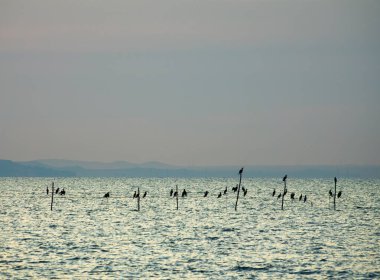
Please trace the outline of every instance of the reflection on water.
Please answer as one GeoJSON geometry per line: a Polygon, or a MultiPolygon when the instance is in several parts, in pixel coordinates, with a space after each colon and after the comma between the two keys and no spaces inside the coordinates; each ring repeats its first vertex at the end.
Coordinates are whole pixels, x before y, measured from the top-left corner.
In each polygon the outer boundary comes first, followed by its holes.
{"type": "Polygon", "coordinates": [[[55,196],[54,211],[50,212],[50,198],[45,191],[52,179],[32,178],[2,178],[0,182],[0,278],[149,278],[199,278],[282,278],[376,278],[380,278],[380,180],[340,180],[338,184],[344,195],[337,201],[337,211],[330,210],[328,192],[333,185],[332,180],[288,180],[289,192],[308,194],[308,202],[290,201],[290,195],[286,195],[284,211],[280,210],[281,200],[271,196],[274,189],[281,191],[283,182],[279,179],[243,179],[243,184],[248,190],[247,196],[239,199],[238,212],[234,211],[235,195],[231,190],[238,180],[224,179],[188,179],[64,178],[56,180],[56,187],[65,188],[66,196],[55,196]],[[169,191],[177,185],[188,192],[188,198],[179,198],[179,210],[176,211],[175,199],[169,197],[169,191]],[[136,212],[137,201],[131,197],[138,186],[142,192],[148,191],[147,197],[141,200],[141,212],[136,212]],[[228,194],[218,199],[217,195],[229,186],[228,194]],[[202,198],[205,190],[211,192],[207,198],[202,198]],[[102,196],[110,190],[110,198],[106,199],[102,196]]]}

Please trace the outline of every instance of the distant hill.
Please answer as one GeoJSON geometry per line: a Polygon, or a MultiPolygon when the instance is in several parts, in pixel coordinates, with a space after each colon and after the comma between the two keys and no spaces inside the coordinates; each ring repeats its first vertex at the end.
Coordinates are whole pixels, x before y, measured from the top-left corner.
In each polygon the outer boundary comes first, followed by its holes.
{"type": "Polygon", "coordinates": [[[8,160],[0,160],[0,177],[69,177],[77,175],[71,171],[65,170],[58,170],[51,168],[43,166],[36,166],[25,164],[15,162],[8,160]]]}
{"type": "MultiPolygon", "coordinates": [[[[102,162],[74,161],[67,160],[50,159],[46,160],[39,160],[24,162],[15,162],[7,160],[0,160],[0,176],[9,176],[74,177],[146,177],[150,178],[157,177],[173,177],[182,178],[207,177],[217,177],[224,178],[238,177],[238,171],[242,166],[189,167],[180,167],[158,162],[149,162],[141,164],[136,164],[125,161],[119,161],[106,163],[102,162]]],[[[330,178],[337,177],[370,179],[368,178],[380,178],[380,166],[367,166],[346,165],[342,166],[246,166],[244,169],[244,177],[261,178],[281,178],[284,174],[288,174],[289,178],[330,178]]]]}

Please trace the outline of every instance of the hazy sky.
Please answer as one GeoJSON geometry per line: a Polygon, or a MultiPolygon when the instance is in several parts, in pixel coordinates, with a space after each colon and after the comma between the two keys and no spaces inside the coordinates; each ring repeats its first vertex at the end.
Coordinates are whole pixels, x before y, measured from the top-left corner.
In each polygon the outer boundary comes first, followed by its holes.
{"type": "Polygon", "coordinates": [[[191,165],[304,164],[380,164],[380,1],[334,0],[319,1],[221,0],[102,1],[0,0],[0,158],[15,160],[51,158],[106,161],[121,160],[140,162],[155,160],[173,164],[191,165]]]}

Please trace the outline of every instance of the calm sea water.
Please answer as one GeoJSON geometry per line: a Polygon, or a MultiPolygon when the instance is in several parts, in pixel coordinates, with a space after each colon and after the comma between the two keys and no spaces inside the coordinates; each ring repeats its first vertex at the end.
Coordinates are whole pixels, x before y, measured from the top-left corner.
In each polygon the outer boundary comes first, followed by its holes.
{"type": "Polygon", "coordinates": [[[337,211],[333,211],[329,199],[328,191],[333,187],[333,180],[287,180],[289,193],[286,197],[284,211],[281,211],[281,200],[271,196],[274,188],[278,193],[283,187],[281,179],[243,179],[243,186],[248,189],[247,196],[239,199],[238,211],[234,211],[236,196],[230,189],[237,184],[237,179],[139,179],[117,178],[69,178],[55,179],[56,187],[65,188],[66,197],[55,196],[54,210],[50,212],[50,196],[46,196],[46,188],[53,180],[44,178],[1,178],[0,183],[0,278],[11,279],[123,278],[186,279],[245,279],[249,278],[266,279],[310,279],[341,278],[367,279],[380,278],[380,180],[338,180],[338,189],[343,191],[342,197],[337,200],[337,211]],[[188,198],[179,198],[179,211],[176,210],[176,200],[169,197],[169,191],[177,185],[188,192],[188,198]],[[141,200],[141,211],[136,211],[137,201],[131,197],[138,186],[142,192],[148,191],[147,197],[141,200]],[[299,202],[298,198],[301,193],[308,195],[307,203],[299,202]],[[228,194],[218,199],[217,195],[228,186],[228,194]],[[296,199],[293,203],[290,199],[290,192],[296,192],[296,199]],[[110,190],[110,198],[106,199],[102,196],[110,190]],[[204,198],[202,193],[209,190],[209,196],[204,198]]]}

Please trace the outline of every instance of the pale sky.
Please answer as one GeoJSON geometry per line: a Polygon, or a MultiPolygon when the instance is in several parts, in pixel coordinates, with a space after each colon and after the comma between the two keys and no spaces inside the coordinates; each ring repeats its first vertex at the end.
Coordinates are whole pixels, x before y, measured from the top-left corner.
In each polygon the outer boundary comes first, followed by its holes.
{"type": "Polygon", "coordinates": [[[104,1],[0,0],[0,159],[27,160],[50,158],[105,161],[124,160],[135,162],[155,161],[183,165],[227,165],[380,164],[380,1],[355,0],[327,1],[214,0],[104,1]]]}

